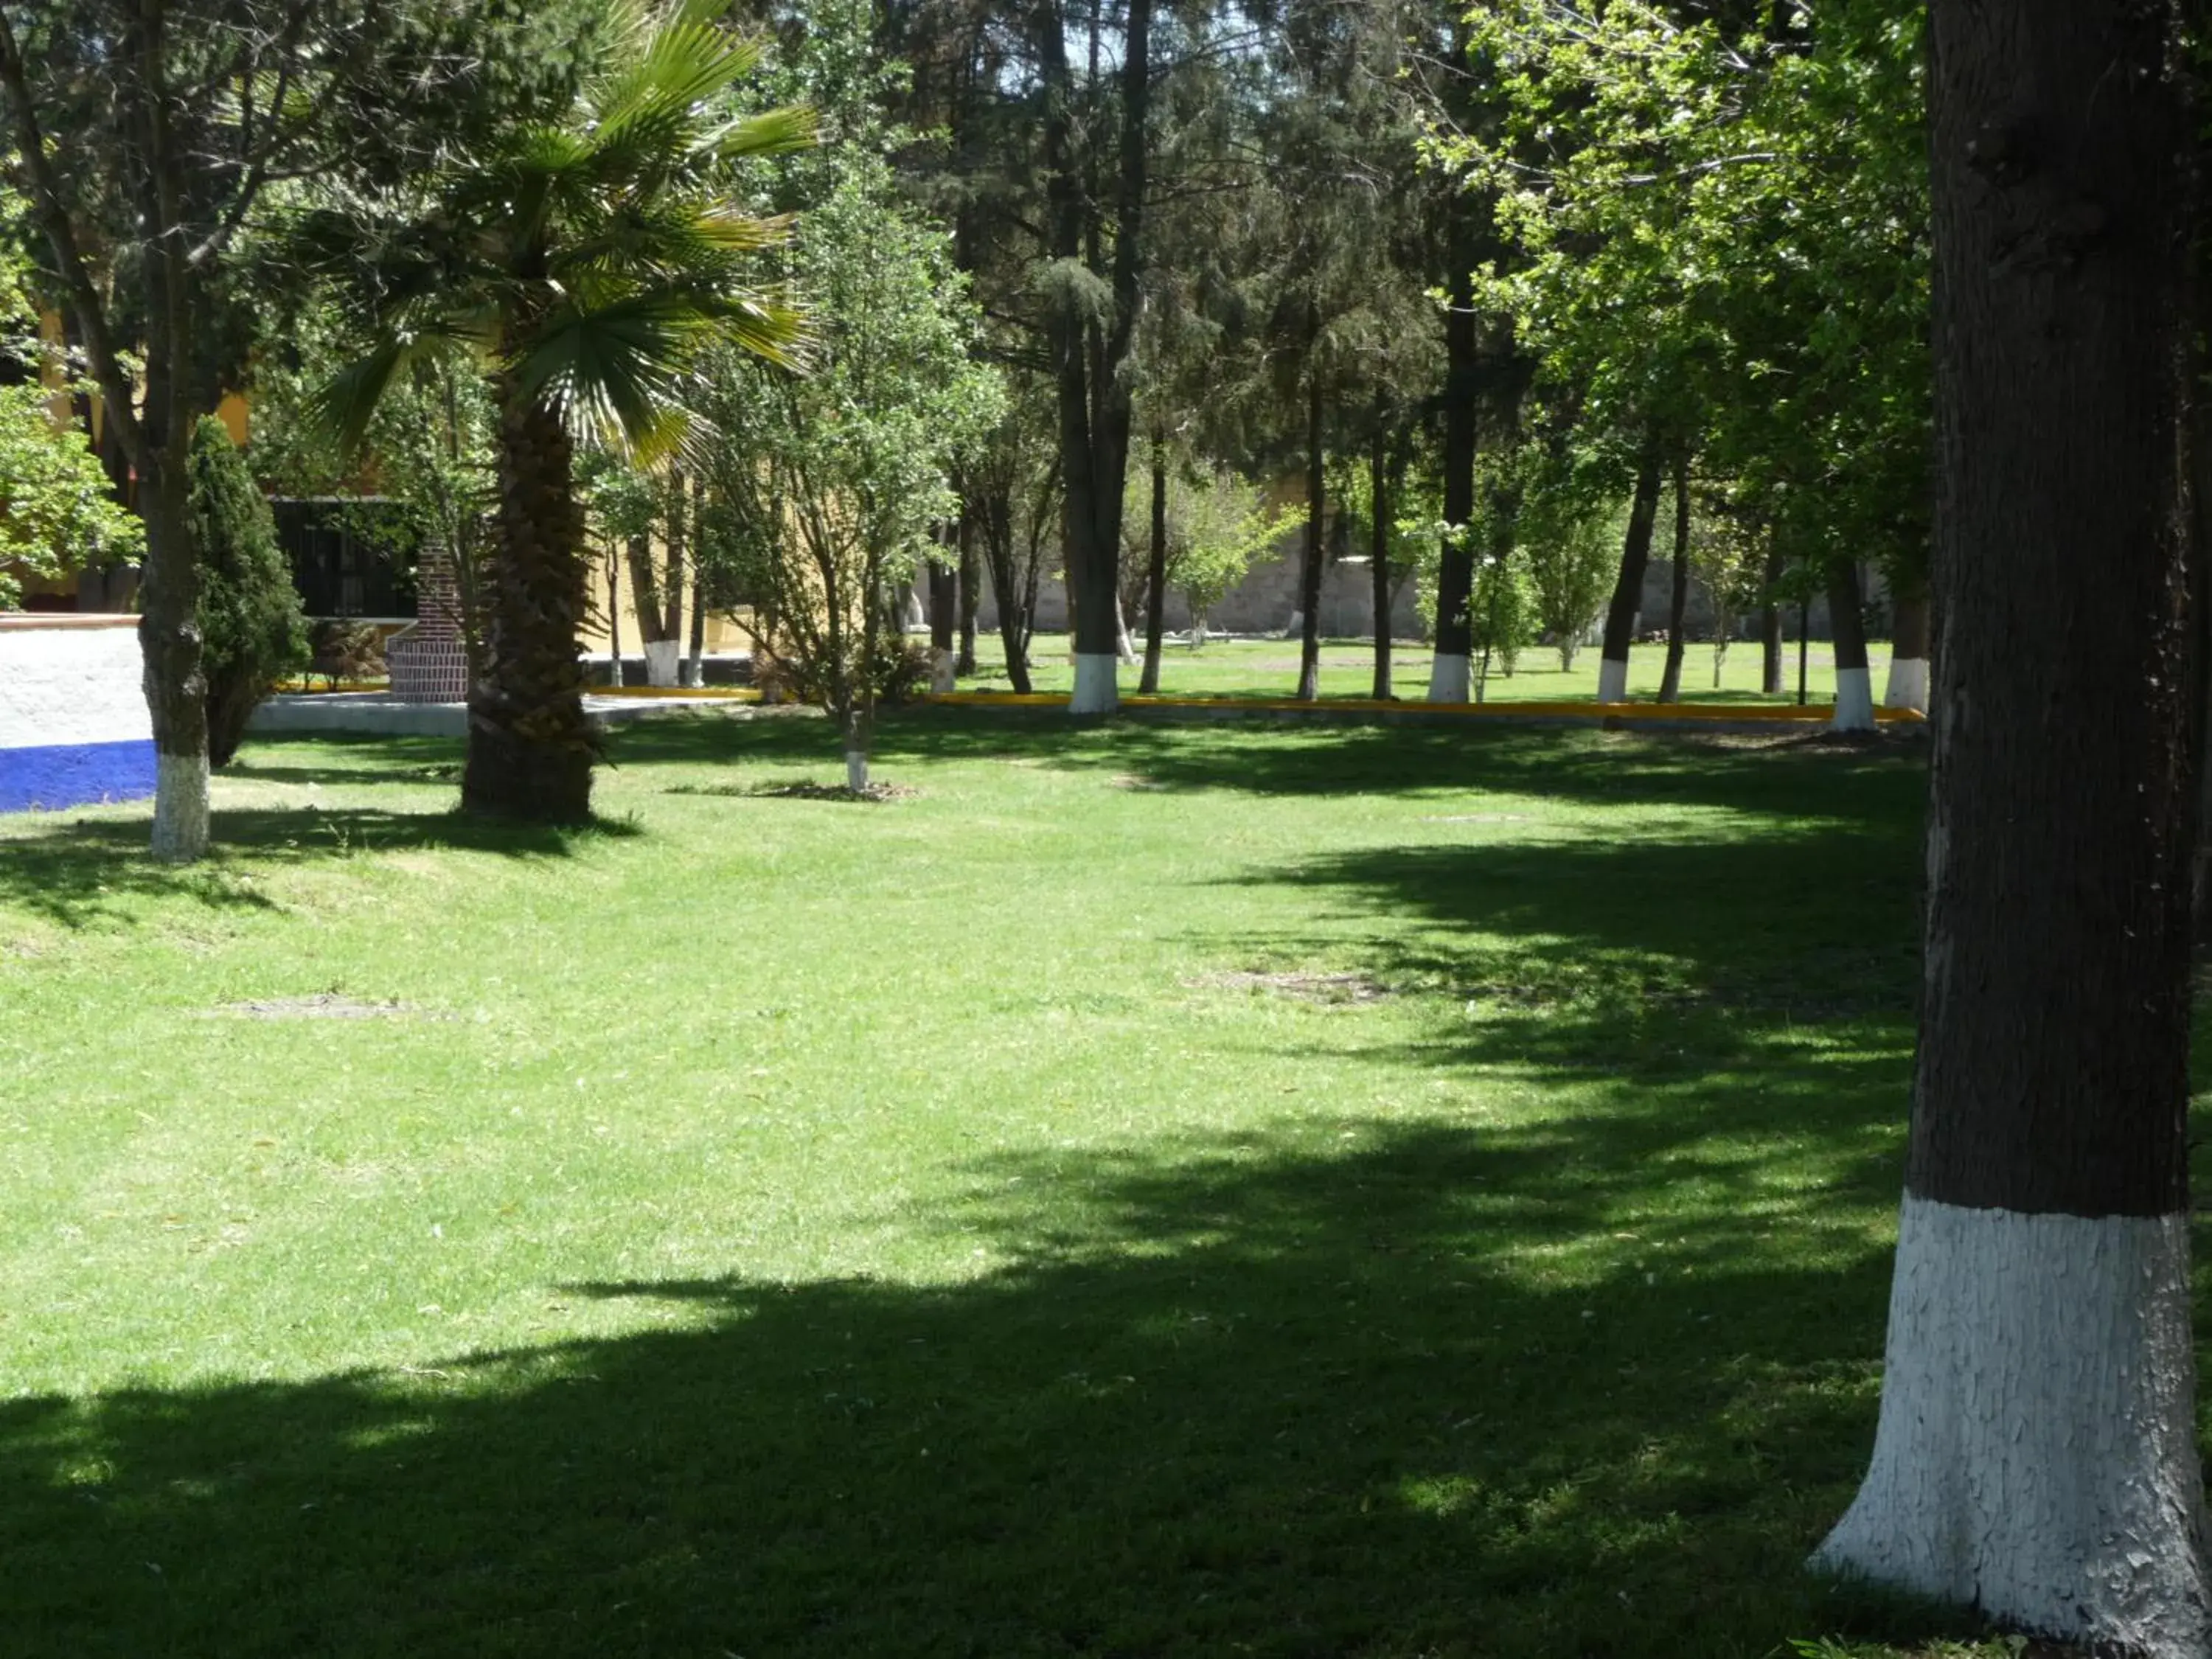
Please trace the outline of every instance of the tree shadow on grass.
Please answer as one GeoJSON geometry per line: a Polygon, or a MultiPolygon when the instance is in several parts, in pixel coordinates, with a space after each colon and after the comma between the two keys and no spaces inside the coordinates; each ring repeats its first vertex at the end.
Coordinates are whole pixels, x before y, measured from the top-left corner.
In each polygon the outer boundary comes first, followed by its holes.
{"type": "Polygon", "coordinates": [[[131,921],[147,900],[182,899],[216,908],[268,908],[273,902],[242,878],[256,871],[349,857],[367,852],[421,848],[459,849],[510,858],[561,859],[596,839],[631,837],[643,832],[627,819],[605,819],[574,828],[524,824],[482,818],[452,811],[411,812],[376,808],[307,806],[289,809],[219,809],[214,813],[210,855],[199,864],[180,867],[158,864],[149,856],[143,821],[46,815],[0,838],[0,906],[10,906],[69,928],[131,921]]]}
{"type": "Polygon", "coordinates": [[[976,1167],[972,1199],[938,1219],[992,1263],[966,1283],[639,1281],[570,1288],[668,1314],[667,1330],[441,1360],[413,1373],[18,1401],[0,1409],[0,1626],[24,1655],[1215,1655],[1751,1659],[1794,1635],[1869,1627],[1909,1636],[1931,1621],[1802,1576],[1802,1559],[1850,1497],[1869,1437],[1887,1266],[1878,1239],[1787,1241],[1815,1199],[1755,1217],[1710,1205],[1644,1244],[1607,1237],[1641,1149],[1572,1123],[1533,1133],[1346,1120],[1284,1136],[998,1160],[976,1167]],[[1607,1255],[1580,1264],[1553,1250],[1565,1235],[1607,1238],[1607,1255]]]}
{"type": "MultiPolygon", "coordinates": [[[[878,724],[876,759],[887,770],[906,763],[1002,761],[1132,776],[1161,790],[1230,790],[1270,796],[1371,795],[1503,792],[1588,802],[1712,804],[1750,812],[1874,821],[1916,817],[1924,789],[1924,744],[1907,738],[1840,747],[1819,736],[1808,738],[1680,732],[1613,732],[1563,728],[1317,726],[1236,722],[1181,725],[1120,723],[1080,728],[1031,713],[929,708],[887,712],[878,724]]],[[[611,734],[610,752],[619,764],[805,764],[835,759],[835,736],[817,722],[697,720],[647,722],[611,734]]]]}

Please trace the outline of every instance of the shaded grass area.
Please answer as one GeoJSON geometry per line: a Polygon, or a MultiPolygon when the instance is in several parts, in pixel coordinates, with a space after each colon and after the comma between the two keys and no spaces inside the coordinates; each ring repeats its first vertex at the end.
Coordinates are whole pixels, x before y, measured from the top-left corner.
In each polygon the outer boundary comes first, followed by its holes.
{"type": "Polygon", "coordinates": [[[1910,1044],[1918,751],[1597,733],[1065,727],[935,714],[886,721],[879,772],[921,793],[858,811],[772,790],[833,775],[836,745],[819,722],[697,720],[626,729],[600,789],[611,830],[551,837],[484,830],[450,816],[452,747],[432,741],[257,743],[218,795],[222,858],[186,874],[139,862],[143,816],[116,810],[0,827],[0,1071],[25,1083],[0,1115],[0,1632],[22,1654],[1103,1654],[1767,1656],[1792,1637],[1837,1633],[1863,1654],[1934,1653],[1956,1621],[1804,1578],[1798,1563],[1849,1498],[1870,1442],[1910,1044]],[[206,1019],[210,1007],[329,991],[421,1013],[359,1022],[206,1019]]]}

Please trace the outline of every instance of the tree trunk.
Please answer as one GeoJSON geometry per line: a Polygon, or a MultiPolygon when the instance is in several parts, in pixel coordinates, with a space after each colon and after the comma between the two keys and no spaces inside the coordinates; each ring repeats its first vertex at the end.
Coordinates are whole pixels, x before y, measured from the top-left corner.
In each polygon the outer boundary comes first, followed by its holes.
{"type": "Polygon", "coordinates": [[[628,538],[627,551],[635,611],[637,618],[648,687],[671,688],[678,684],[680,647],[674,635],[669,631],[660,570],[656,567],[650,535],[641,534],[628,538]]]}
{"type": "Polygon", "coordinates": [[[1876,730],[1861,593],[1856,562],[1844,558],[1829,562],[1826,589],[1830,606],[1837,691],[1831,728],[1838,731],[1868,732],[1876,730]]]}
{"type": "Polygon", "coordinates": [[[854,794],[863,793],[869,787],[872,739],[872,711],[864,702],[856,699],[846,708],[842,723],[842,730],[848,789],[854,794]]]}
{"type": "Polygon", "coordinates": [[[1390,494],[1385,440],[1379,426],[1370,456],[1370,573],[1373,603],[1373,673],[1370,695],[1376,701],[1389,701],[1395,696],[1392,668],[1391,597],[1389,560],[1390,494]]]}
{"type": "Polygon", "coordinates": [[[581,520],[573,494],[571,439],[558,413],[518,402],[514,386],[502,382],[497,447],[499,498],[495,520],[488,671],[471,693],[468,750],[463,779],[463,807],[474,813],[546,823],[576,823],[588,820],[595,739],[583,711],[581,664],[575,647],[586,587],[581,520]]]}
{"type": "Polygon", "coordinates": [[[1685,626],[1689,581],[1689,551],[1691,520],[1686,462],[1678,460],[1674,469],[1674,519],[1668,647],[1657,702],[1667,703],[1679,702],[1686,646],[1685,626]]]}
{"type": "Polygon", "coordinates": [[[1146,587],[1146,641],[1143,667],[1139,690],[1141,695],[1157,695],[1159,688],[1163,643],[1167,546],[1167,464],[1164,434],[1154,430],[1151,458],[1151,523],[1146,587]]]}
{"type": "Polygon", "coordinates": [[[609,638],[609,685],[618,690],[625,684],[619,626],[619,555],[611,544],[609,550],[608,577],[607,583],[609,638]]]}
{"type": "Polygon", "coordinates": [[[2194,1406],[2186,1158],[2190,1002],[2186,863],[2192,807],[2187,479],[2194,372],[2185,149],[2192,140],[2166,9],[2083,0],[2026,0],[2003,8],[1936,0],[1930,71],[1938,456],[1933,598],[1945,629],[1936,665],[1922,1027],[1880,1422],[1866,1483],[1816,1559],[1825,1566],[1978,1607],[2008,1626],[2142,1659],[2200,1659],[2212,1645],[2194,1406]]]}
{"type": "MultiPolygon", "coordinates": [[[[683,473],[671,474],[666,521],[666,548],[665,638],[680,651],[684,635],[684,589],[687,559],[686,514],[688,493],[683,473]]],[[[672,659],[672,684],[690,685],[684,663],[672,659]]]]}
{"type": "Polygon", "coordinates": [[[1033,689],[1027,659],[1034,593],[1025,590],[1015,567],[1013,507],[1010,496],[988,493],[981,502],[985,560],[988,566],[998,610],[999,629],[1011,685],[1018,694],[1029,695],[1033,689]]]}
{"type": "Polygon", "coordinates": [[[1765,597],[1761,610],[1762,692],[1768,696],[1783,696],[1785,691],[1785,670],[1782,610],[1776,591],[1784,572],[1784,562],[1778,538],[1770,532],[1765,569],[1765,597]]]}
{"type": "Polygon", "coordinates": [[[156,761],[156,789],[149,851],[160,861],[183,864],[203,858],[210,839],[209,735],[202,637],[198,612],[199,573],[190,528],[188,474],[180,453],[173,459],[167,453],[153,477],[141,480],[138,505],[147,538],[137,630],[143,653],[143,685],[150,714],[156,761]]]}
{"type": "MultiPolygon", "coordinates": [[[[1309,522],[1300,586],[1301,632],[1300,668],[1296,696],[1301,702],[1318,699],[1318,608],[1324,554],[1325,459],[1323,450],[1323,397],[1318,365],[1309,354],[1308,464],[1309,522]]],[[[1316,318],[1313,332],[1319,334],[1316,318]]]]}
{"type": "Polygon", "coordinates": [[[1481,369],[1473,289],[1473,200],[1463,192],[1455,194],[1449,211],[1452,283],[1445,319],[1446,373],[1443,390],[1443,531],[1437,577],[1434,649],[1428,695],[1430,702],[1465,703],[1469,698],[1473,574],[1471,523],[1474,517],[1478,404],[1481,369]]]}
{"type": "Polygon", "coordinates": [[[972,516],[964,508],[958,521],[957,539],[959,559],[957,577],[958,593],[958,631],[954,676],[973,678],[977,672],[975,653],[981,568],[972,516]]]}
{"type": "Polygon", "coordinates": [[[1621,562],[1604,630],[1597,700],[1603,704],[1626,701],[1628,666],[1661,491],[1662,470],[1657,447],[1648,441],[1636,477],[1632,510],[1625,534],[1621,562]]]}
{"type": "Polygon", "coordinates": [[[704,597],[704,575],[695,556],[692,568],[691,603],[688,656],[683,684],[696,688],[703,685],[706,609],[704,597]]]}
{"type": "Polygon", "coordinates": [[[1928,707],[1929,657],[1930,613],[1924,579],[1909,586],[1899,577],[1893,592],[1892,658],[1882,701],[1884,708],[1916,709],[1925,714],[1928,707]]]}
{"type": "MultiPolygon", "coordinates": [[[[1125,14],[1120,83],[1121,140],[1111,282],[1115,306],[1105,321],[1094,320],[1073,298],[1052,305],[1048,320],[1065,501],[1068,595],[1073,614],[1074,682],[1069,712],[1079,715],[1110,714],[1118,706],[1118,566],[1121,514],[1131,427],[1130,387],[1125,370],[1142,306],[1141,228],[1149,154],[1149,39],[1152,0],[1129,0],[1125,14]]],[[[1038,7],[1041,65],[1047,91],[1044,140],[1051,253],[1062,259],[1083,258],[1094,251],[1097,210],[1077,153],[1064,32],[1056,6],[1038,7]]]]}
{"type": "Polygon", "coordinates": [[[957,689],[957,568],[955,564],[931,562],[927,568],[927,574],[932,642],[932,691],[938,693],[950,692],[957,689]]]}

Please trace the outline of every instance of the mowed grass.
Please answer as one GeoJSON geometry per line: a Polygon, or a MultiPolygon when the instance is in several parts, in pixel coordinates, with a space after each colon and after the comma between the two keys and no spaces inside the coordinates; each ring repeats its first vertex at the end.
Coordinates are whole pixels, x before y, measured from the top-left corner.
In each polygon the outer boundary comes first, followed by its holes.
{"type": "MultiPolygon", "coordinates": [[[[1161,691],[1167,695],[1253,697],[1287,697],[1297,690],[1300,645],[1297,639],[1216,639],[1197,648],[1171,641],[1163,645],[1161,691]]],[[[1715,684],[1713,646],[1693,641],[1686,649],[1681,698],[1694,702],[1795,703],[1797,686],[1797,647],[1794,639],[1784,645],[1786,695],[1776,699],[1761,692],[1761,651],[1756,641],[1733,641],[1722,660],[1720,683],[1715,684]]],[[[1601,655],[1594,646],[1579,651],[1572,671],[1562,670],[1557,649],[1534,647],[1520,652],[1510,676],[1494,660],[1484,689],[1487,702],[1594,700],[1601,655]]],[[[1322,698],[1370,696],[1373,685],[1372,641],[1360,638],[1322,641],[1320,687],[1322,698]]],[[[1030,648],[1034,690],[1065,694],[1073,686],[1067,635],[1036,635],[1030,648]]],[[[1392,650],[1394,692],[1401,700],[1420,700],[1426,696],[1431,656],[1428,645],[1400,640],[1392,650]]],[[[1632,647],[1628,691],[1632,701],[1655,700],[1664,672],[1665,647],[1645,644],[1632,647]]],[[[977,635],[977,675],[962,682],[963,689],[1007,690],[1003,641],[987,629],[977,635]]],[[[1808,700],[1822,705],[1834,701],[1833,646],[1814,640],[1807,647],[1808,700]]],[[[1875,695],[1880,697],[1891,653],[1886,642],[1875,641],[1869,652],[1875,695]]],[[[1124,695],[1136,691],[1141,667],[1125,664],[1118,675],[1124,695]]]]}
{"type": "Polygon", "coordinates": [[[1967,1652],[1957,1620],[1808,1579],[1799,1565],[1850,1497],[1871,1441],[1909,1066],[1922,765],[1919,750],[1577,732],[1070,726],[947,710],[887,722],[878,775],[920,793],[873,805],[759,793],[836,772],[829,728],[811,719],[665,720],[618,734],[594,831],[495,833],[448,816],[456,747],[428,740],[257,742],[216,787],[221,857],[180,873],[142,860],[143,809],[15,819],[0,829],[0,1642],[9,1656],[844,1655],[1765,1656],[1826,1634],[1857,1656],[1967,1652]]]}

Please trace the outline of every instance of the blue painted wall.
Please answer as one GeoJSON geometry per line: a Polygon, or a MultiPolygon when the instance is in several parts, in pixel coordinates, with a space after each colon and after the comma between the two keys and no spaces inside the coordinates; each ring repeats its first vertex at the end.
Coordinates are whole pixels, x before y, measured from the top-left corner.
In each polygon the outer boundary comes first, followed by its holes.
{"type": "Polygon", "coordinates": [[[112,742],[0,749],[0,813],[34,809],[53,811],[90,804],[140,799],[152,796],[155,791],[156,767],[155,745],[150,738],[112,742]]]}

